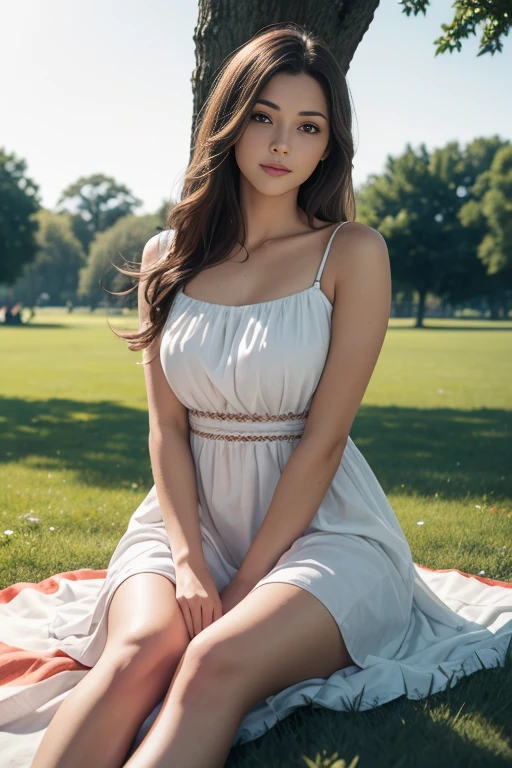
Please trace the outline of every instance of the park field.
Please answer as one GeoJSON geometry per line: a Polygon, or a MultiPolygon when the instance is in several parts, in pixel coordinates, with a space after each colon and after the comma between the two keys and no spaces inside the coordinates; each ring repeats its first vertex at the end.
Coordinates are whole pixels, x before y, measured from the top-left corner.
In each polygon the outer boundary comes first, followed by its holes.
{"type": "MultiPolygon", "coordinates": [[[[74,312],[40,310],[27,327],[0,327],[2,370],[0,384],[0,589],[16,582],[36,582],[63,571],[105,568],[133,513],[153,484],[148,448],[148,415],[141,352],[133,352],[109,330],[107,320],[119,330],[137,328],[136,313],[74,312]]],[[[384,489],[409,542],[415,562],[436,569],[453,568],[499,580],[512,582],[512,321],[426,319],[424,329],[415,329],[413,319],[391,319],[381,354],[350,435],[368,461],[384,489]]],[[[449,690],[418,702],[403,698],[367,712],[351,713],[301,708],[259,740],[233,750],[228,765],[242,768],[297,766],[344,768],[345,763],[328,760],[336,750],[351,768],[353,759],[359,754],[358,766],[435,767],[504,766],[512,762],[512,733],[506,729],[512,718],[512,652],[505,668],[479,671],[449,690]]]]}

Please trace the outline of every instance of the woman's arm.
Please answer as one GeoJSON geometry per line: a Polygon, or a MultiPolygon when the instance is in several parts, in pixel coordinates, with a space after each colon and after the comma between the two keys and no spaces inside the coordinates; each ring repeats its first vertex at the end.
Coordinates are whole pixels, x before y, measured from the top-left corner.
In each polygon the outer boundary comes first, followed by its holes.
{"type": "MultiPolygon", "coordinates": [[[[205,563],[202,545],[198,512],[197,480],[195,466],[190,447],[188,411],[170,388],[161,365],[159,351],[161,340],[161,334],[143,352],[143,361],[152,360],[143,366],[147,392],[149,419],[149,449],[155,486],[175,565],[201,565],[205,563]]],[[[142,270],[155,263],[159,259],[158,235],[154,235],[145,245],[141,262],[142,270]]],[[[148,323],[149,308],[144,296],[146,281],[141,277],[138,288],[139,329],[148,323]]]]}
{"type": "Polygon", "coordinates": [[[282,555],[309,526],[318,510],[340,464],[352,425],[380,353],[388,326],[391,298],[391,280],[388,250],[384,239],[376,230],[358,223],[353,223],[339,230],[352,230],[334,238],[331,249],[333,268],[337,276],[328,356],[312,401],[304,433],[282,472],[266,515],[235,578],[244,584],[253,585],[269,572],[282,555]]]}
{"type": "Polygon", "coordinates": [[[205,562],[202,546],[199,522],[195,467],[188,440],[178,431],[171,428],[158,429],[156,432],[150,431],[149,440],[149,449],[154,480],[163,520],[169,540],[174,563],[178,566],[189,565],[201,565],[205,562]]]}

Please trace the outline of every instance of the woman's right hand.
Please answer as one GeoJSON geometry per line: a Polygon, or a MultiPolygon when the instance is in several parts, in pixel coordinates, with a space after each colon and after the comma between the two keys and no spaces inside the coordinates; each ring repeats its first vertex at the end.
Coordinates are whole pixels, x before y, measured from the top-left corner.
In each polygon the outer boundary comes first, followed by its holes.
{"type": "Polygon", "coordinates": [[[183,615],[191,639],[223,615],[222,603],[214,581],[208,566],[205,563],[199,566],[187,564],[176,567],[176,598],[183,615]]]}

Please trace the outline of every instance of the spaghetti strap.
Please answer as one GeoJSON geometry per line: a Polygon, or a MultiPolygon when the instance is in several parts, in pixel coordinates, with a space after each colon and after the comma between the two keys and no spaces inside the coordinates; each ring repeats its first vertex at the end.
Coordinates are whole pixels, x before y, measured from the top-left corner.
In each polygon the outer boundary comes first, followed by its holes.
{"type": "Polygon", "coordinates": [[[340,224],[335,229],[331,235],[321,262],[313,285],[321,283],[320,281],[325,263],[329,252],[332,241],[335,235],[339,228],[349,222],[345,221],[340,224]]]}

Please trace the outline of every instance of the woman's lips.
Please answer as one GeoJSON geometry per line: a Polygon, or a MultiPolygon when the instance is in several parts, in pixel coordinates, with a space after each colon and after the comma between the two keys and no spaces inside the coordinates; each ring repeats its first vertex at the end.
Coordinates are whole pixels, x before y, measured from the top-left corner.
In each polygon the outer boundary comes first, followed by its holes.
{"type": "Polygon", "coordinates": [[[289,173],[292,171],[289,171],[281,169],[277,169],[269,166],[261,165],[261,166],[269,175],[276,176],[281,176],[289,173]]]}

